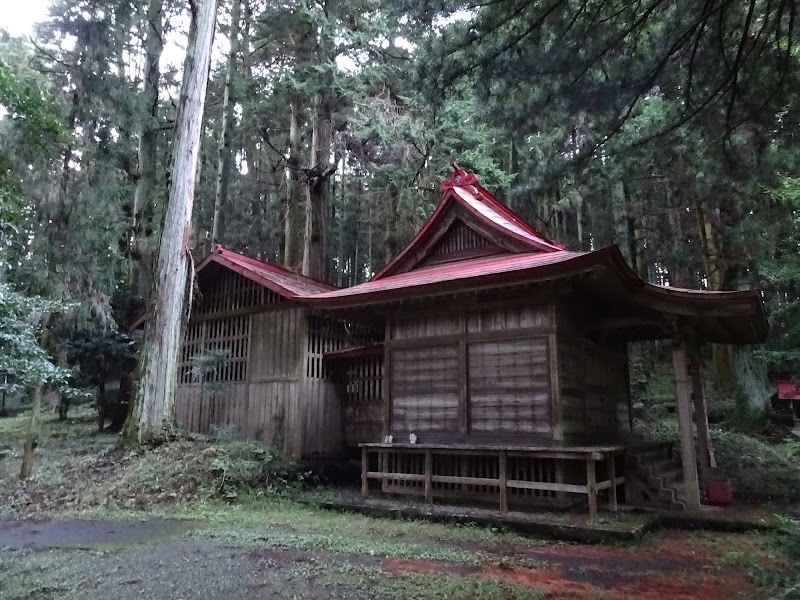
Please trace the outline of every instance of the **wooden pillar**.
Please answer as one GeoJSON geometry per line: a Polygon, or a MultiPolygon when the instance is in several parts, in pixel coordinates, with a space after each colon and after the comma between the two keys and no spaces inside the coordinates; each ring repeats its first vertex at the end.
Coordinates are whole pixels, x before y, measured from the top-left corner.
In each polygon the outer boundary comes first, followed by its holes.
{"type": "Polygon", "coordinates": [[[692,424],[691,389],[689,378],[686,346],[684,339],[674,339],[672,348],[680,442],[685,492],[686,508],[692,510],[700,509],[700,496],[697,466],[697,461],[692,424]]]}
{"type": "Polygon", "coordinates": [[[507,455],[505,450],[501,450],[499,453],[499,488],[500,510],[504,512],[508,511],[507,480],[507,455]]]}
{"type": "Polygon", "coordinates": [[[590,453],[586,455],[587,485],[587,491],[590,520],[597,517],[598,510],[597,503],[597,488],[594,456],[590,453]]]}
{"type": "Polygon", "coordinates": [[[424,483],[425,501],[428,505],[433,503],[432,486],[432,450],[426,448],[424,456],[424,483]]]}
{"type": "Polygon", "coordinates": [[[361,487],[362,497],[366,498],[368,495],[368,451],[366,446],[362,446],[361,484],[362,488],[361,487]]]}
{"type": "Polygon", "coordinates": [[[707,406],[704,390],[702,370],[698,348],[693,348],[689,370],[692,387],[692,399],[694,407],[694,419],[697,430],[697,440],[699,456],[700,480],[702,484],[707,484],[712,478],[712,469],[715,465],[713,458],[713,448],[709,430],[707,406]]]}
{"type": "Polygon", "coordinates": [[[618,503],[617,492],[616,477],[615,452],[611,452],[608,457],[608,468],[607,466],[609,480],[611,481],[611,486],[609,489],[609,509],[615,513],[618,509],[618,503]]]}

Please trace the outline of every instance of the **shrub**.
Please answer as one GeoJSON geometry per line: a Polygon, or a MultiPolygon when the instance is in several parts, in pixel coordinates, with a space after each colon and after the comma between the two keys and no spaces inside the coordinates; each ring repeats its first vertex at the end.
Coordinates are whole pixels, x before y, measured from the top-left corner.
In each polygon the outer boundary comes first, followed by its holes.
{"type": "Polygon", "coordinates": [[[229,500],[233,500],[246,493],[284,493],[298,486],[308,478],[308,474],[302,471],[298,464],[270,448],[250,443],[231,443],[217,446],[211,464],[211,471],[216,477],[216,493],[229,500]]]}

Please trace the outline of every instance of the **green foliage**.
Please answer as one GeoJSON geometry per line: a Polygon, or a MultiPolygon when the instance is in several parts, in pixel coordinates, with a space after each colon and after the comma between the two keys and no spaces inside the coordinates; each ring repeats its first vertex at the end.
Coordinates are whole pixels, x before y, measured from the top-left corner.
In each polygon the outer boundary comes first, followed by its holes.
{"type": "Polygon", "coordinates": [[[791,563],[791,567],[779,569],[755,566],[752,571],[753,577],[761,586],[769,590],[771,600],[796,600],[800,598],[800,576],[795,567],[800,558],[800,520],[786,517],[778,516],[782,534],[778,540],[778,544],[791,563]]]}
{"type": "Polygon", "coordinates": [[[734,482],[735,490],[744,494],[782,498],[800,499],[800,470],[795,459],[790,456],[792,447],[781,444],[771,444],[742,433],[718,429],[711,432],[721,474],[734,482]]]}
{"type": "Polygon", "coordinates": [[[216,493],[230,502],[244,495],[285,494],[305,481],[310,475],[299,469],[298,465],[270,448],[250,443],[229,443],[220,447],[210,463],[210,472],[218,478],[216,493]]]}
{"type": "Polygon", "coordinates": [[[55,365],[47,351],[41,347],[38,341],[40,321],[44,314],[64,309],[63,304],[46,300],[42,298],[24,296],[16,291],[8,284],[0,283],[0,373],[7,376],[4,383],[0,383],[0,388],[11,393],[39,384],[49,384],[66,390],[73,372],[69,369],[55,365]]]}
{"type": "Polygon", "coordinates": [[[102,383],[111,378],[118,378],[124,373],[133,371],[137,359],[140,336],[126,333],[117,330],[93,328],[73,331],[66,340],[65,345],[68,361],[72,364],[79,366],[82,374],[87,381],[96,384],[102,383]]]}
{"type": "Polygon", "coordinates": [[[4,108],[11,120],[21,130],[21,142],[29,148],[42,152],[52,145],[59,142],[63,138],[65,131],[63,121],[56,108],[50,100],[36,87],[20,79],[11,66],[0,57],[0,107],[4,108]]]}

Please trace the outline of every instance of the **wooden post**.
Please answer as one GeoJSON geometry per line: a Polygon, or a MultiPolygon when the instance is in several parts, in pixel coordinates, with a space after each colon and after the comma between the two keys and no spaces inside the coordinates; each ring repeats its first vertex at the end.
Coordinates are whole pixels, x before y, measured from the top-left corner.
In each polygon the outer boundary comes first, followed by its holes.
{"type": "Polygon", "coordinates": [[[609,508],[612,512],[616,512],[618,509],[618,504],[616,480],[615,452],[611,452],[608,457],[608,475],[611,482],[611,486],[609,489],[609,508]]]}
{"type": "Polygon", "coordinates": [[[700,506],[700,496],[695,445],[692,424],[692,415],[686,346],[684,340],[676,338],[673,342],[673,360],[680,440],[685,493],[686,508],[692,510],[698,510],[700,506]]]}
{"type": "Polygon", "coordinates": [[[432,451],[426,448],[425,453],[424,475],[425,477],[424,483],[425,501],[428,505],[433,503],[432,486],[432,451]]]}
{"type": "Polygon", "coordinates": [[[500,510],[504,512],[508,511],[507,480],[507,455],[505,450],[501,450],[499,453],[499,488],[500,510]]]}
{"type": "Polygon", "coordinates": [[[361,491],[364,498],[368,497],[368,476],[367,478],[368,470],[368,451],[366,446],[362,446],[362,454],[361,477],[361,483],[362,487],[361,491]]]}
{"type": "Polygon", "coordinates": [[[597,517],[598,510],[597,503],[597,490],[595,466],[594,459],[591,454],[587,454],[586,457],[587,483],[587,490],[589,510],[590,519],[593,519],[597,517]]]}
{"type": "Polygon", "coordinates": [[[714,466],[712,446],[709,429],[706,398],[705,399],[701,364],[698,348],[693,348],[689,370],[692,387],[692,399],[694,406],[694,419],[697,430],[697,438],[699,454],[700,482],[704,484],[708,483],[712,478],[711,470],[714,466]]]}

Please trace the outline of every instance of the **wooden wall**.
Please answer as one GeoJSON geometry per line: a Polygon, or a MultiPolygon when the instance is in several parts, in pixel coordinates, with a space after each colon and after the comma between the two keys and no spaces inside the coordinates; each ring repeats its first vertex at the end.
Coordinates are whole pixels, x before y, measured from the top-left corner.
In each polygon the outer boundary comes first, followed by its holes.
{"type": "Polygon", "coordinates": [[[385,384],[390,400],[386,408],[386,429],[403,442],[411,432],[417,434],[419,441],[470,441],[506,439],[510,441],[544,441],[553,439],[555,388],[551,370],[556,349],[554,344],[555,324],[553,305],[550,296],[529,297],[524,302],[462,305],[433,309],[398,312],[392,316],[387,327],[385,384]]]}
{"type": "Polygon", "coordinates": [[[317,317],[233,272],[222,271],[201,282],[201,294],[193,306],[193,315],[185,330],[176,401],[176,416],[178,425],[188,430],[209,434],[224,428],[227,434],[240,438],[261,441],[294,456],[338,456],[342,449],[342,422],[341,399],[336,386],[325,373],[321,354],[340,345],[342,328],[334,322],[317,317]]]}
{"type": "Polygon", "coordinates": [[[630,432],[629,407],[628,358],[626,344],[616,342],[599,343],[579,334],[567,322],[561,323],[561,318],[568,319],[568,315],[560,318],[558,338],[559,380],[564,440],[599,442],[617,439],[619,435],[630,432]]]}

